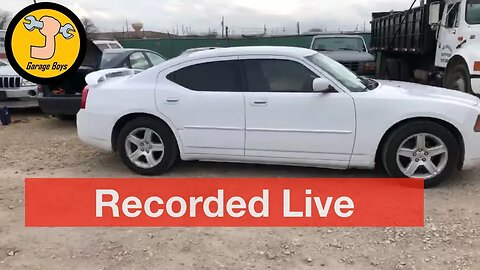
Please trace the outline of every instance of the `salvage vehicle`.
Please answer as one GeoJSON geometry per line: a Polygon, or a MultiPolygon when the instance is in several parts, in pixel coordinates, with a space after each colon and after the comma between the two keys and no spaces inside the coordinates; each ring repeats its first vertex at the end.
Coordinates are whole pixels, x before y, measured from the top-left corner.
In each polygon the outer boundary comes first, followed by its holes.
{"type": "Polygon", "coordinates": [[[15,71],[6,61],[0,61],[0,107],[15,108],[25,108],[38,107],[38,103],[37,98],[39,97],[39,93],[37,89],[37,85],[21,77],[15,71]]]}
{"type": "Polygon", "coordinates": [[[107,49],[102,52],[94,43],[90,42],[87,51],[87,55],[78,71],[72,76],[57,84],[47,85],[41,85],[40,88],[44,95],[38,101],[43,112],[56,116],[62,119],[69,119],[76,115],[80,108],[81,98],[82,91],[86,84],[85,80],[85,76],[90,73],[98,70],[124,67],[139,70],[144,70],[165,61],[163,57],[157,53],[149,50],[141,49],[107,49]]]}
{"type": "Polygon", "coordinates": [[[124,47],[116,40],[93,40],[93,43],[102,51],[110,49],[121,49],[124,47]]]}
{"type": "Polygon", "coordinates": [[[473,94],[480,95],[480,0],[448,0],[436,1],[432,0],[422,1],[419,7],[414,7],[415,1],[409,10],[398,12],[383,12],[373,13],[372,28],[372,50],[376,52],[377,58],[377,71],[380,77],[386,79],[409,81],[445,87],[451,89],[473,94]]]}
{"type": "Polygon", "coordinates": [[[310,49],[320,52],[325,55],[342,64],[358,75],[368,76],[372,76],[376,74],[376,66],[375,57],[369,53],[368,48],[362,36],[356,35],[332,35],[325,34],[314,36],[311,43],[310,49]]]}
{"type": "Polygon", "coordinates": [[[480,161],[480,99],[471,95],[446,89],[401,82],[374,80],[357,76],[341,64],[313,50],[289,47],[236,47],[202,51],[174,58],[136,75],[130,70],[104,70],[87,75],[87,87],[83,90],[81,109],[77,116],[78,135],[83,142],[108,151],[118,151],[122,160],[132,171],[144,175],[156,175],[168,171],[177,159],[293,165],[342,169],[355,168],[373,169],[377,163],[382,164],[392,177],[424,178],[426,187],[437,185],[457,169],[468,169],[480,161]]]}

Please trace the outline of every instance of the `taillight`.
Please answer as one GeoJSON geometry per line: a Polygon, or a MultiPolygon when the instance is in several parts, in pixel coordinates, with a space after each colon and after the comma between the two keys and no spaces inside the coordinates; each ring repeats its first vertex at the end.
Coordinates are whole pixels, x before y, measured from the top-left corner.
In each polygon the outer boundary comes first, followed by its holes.
{"type": "Polygon", "coordinates": [[[87,98],[89,90],[88,86],[85,86],[85,87],[82,92],[81,104],[80,108],[83,109],[87,108],[86,107],[87,98]]]}
{"type": "Polygon", "coordinates": [[[480,115],[479,115],[476,122],[474,129],[475,132],[480,132],[480,115]]]}

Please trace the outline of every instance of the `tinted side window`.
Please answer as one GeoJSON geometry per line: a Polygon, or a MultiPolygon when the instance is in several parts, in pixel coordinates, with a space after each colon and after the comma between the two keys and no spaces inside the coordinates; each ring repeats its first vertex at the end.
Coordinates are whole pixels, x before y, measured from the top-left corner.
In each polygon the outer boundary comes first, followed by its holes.
{"type": "Polygon", "coordinates": [[[212,62],[199,64],[186,67],[172,73],[167,76],[168,79],[188,89],[200,91],[239,91],[241,82],[239,73],[237,69],[236,61],[221,61],[217,62],[212,62]]]}
{"type": "Polygon", "coordinates": [[[249,91],[260,92],[313,92],[312,88],[313,80],[319,77],[300,63],[288,60],[262,59],[258,60],[246,60],[244,61],[249,91]]]}

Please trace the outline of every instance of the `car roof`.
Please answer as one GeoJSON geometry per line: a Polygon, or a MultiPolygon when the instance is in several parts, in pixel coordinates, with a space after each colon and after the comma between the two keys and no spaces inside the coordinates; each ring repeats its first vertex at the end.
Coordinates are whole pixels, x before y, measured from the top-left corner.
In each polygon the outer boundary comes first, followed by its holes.
{"type": "Polygon", "coordinates": [[[123,53],[136,51],[140,51],[151,52],[151,51],[147,49],[135,48],[117,48],[115,49],[106,49],[102,52],[107,53],[123,53]]]}
{"type": "Polygon", "coordinates": [[[320,35],[317,35],[313,37],[314,39],[317,38],[350,38],[354,37],[355,38],[361,38],[363,37],[359,35],[341,34],[334,35],[332,34],[324,34],[320,35]]]}
{"type": "Polygon", "coordinates": [[[194,52],[177,57],[179,61],[185,61],[187,57],[190,60],[194,60],[207,58],[220,57],[234,56],[251,55],[277,55],[297,57],[303,57],[317,53],[315,51],[308,49],[295,47],[275,46],[242,46],[240,47],[216,48],[215,49],[205,50],[194,52]]]}

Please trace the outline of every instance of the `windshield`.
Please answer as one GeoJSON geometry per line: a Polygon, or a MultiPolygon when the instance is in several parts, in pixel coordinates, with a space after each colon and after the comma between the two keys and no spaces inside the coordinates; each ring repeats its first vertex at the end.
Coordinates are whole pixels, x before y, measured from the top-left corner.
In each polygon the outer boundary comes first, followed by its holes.
{"type": "Polygon", "coordinates": [[[467,2],[466,15],[466,22],[470,24],[480,24],[480,0],[470,0],[467,2]]]}
{"type": "Polygon", "coordinates": [[[305,57],[308,60],[329,74],[346,87],[353,92],[362,92],[368,89],[373,89],[377,87],[378,83],[373,80],[357,76],[344,66],[328,57],[320,53],[305,57]]]}
{"type": "Polygon", "coordinates": [[[339,51],[343,50],[354,51],[358,51],[365,52],[366,50],[364,42],[362,38],[358,37],[322,37],[318,38],[315,38],[313,44],[312,49],[319,51],[339,51]]]}
{"type": "Polygon", "coordinates": [[[7,64],[0,60],[0,66],[6,66],[7,64]]]}
{"type": "Polygon", "coordinates": [[[104,52],[102,56],[101,67],[102,68],[110,61],[115,57],[121,54],[121,52],[109,53],[104,52]]]}

